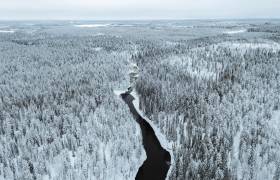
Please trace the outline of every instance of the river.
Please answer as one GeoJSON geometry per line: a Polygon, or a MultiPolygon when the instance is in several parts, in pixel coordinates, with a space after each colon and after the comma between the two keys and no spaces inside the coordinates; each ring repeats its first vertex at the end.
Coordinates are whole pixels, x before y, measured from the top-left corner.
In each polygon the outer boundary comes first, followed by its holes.
{"type": "Polygon", "coordinates": [[[143,164],[139,169],[135,179],[138,180],[163,180],[166,178],[170,165],[171,157],[168,151],[167,151],[163,148],[162,147],[157,137],[156,136],[154,131],[150,125],[137,111],[134,106],[132,102],[135,98],[129,93],[128,92],[121,94],[122,98],[128,106],[134,118],[140,126],[141,128],[143,139],[143,145],[146,152],[147,159],[145,160],[143,164]]]}

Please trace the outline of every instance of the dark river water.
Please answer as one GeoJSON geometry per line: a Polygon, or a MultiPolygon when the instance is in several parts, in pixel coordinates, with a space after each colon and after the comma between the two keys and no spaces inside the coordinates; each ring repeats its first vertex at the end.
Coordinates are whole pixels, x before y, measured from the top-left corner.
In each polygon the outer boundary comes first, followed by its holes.
{"type": "Polygon", "coordinates": [[[125,94],[121,94],[122,99],[124,100],[129,107],[130,110],[133,115],[134,118],[140,126],[141,128],[143,139],[143,145],[146,152],[147,158],[139,169],[135,179],[138,180],[163,180],[166,178],[170,165],[171,157],[169,153],[169,152],[162,148],[161,144],[156,136],[154,131],[148,122],[139,115],[134,106],[132,102],[135,99],[132,95],[128,93],[123,93],[125,94]]]}

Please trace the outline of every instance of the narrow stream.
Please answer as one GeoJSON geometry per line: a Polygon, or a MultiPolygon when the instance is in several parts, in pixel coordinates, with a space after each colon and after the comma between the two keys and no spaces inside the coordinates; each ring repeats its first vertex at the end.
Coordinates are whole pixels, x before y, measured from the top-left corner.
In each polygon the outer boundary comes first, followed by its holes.
{"type": "Polygon", "coordinates": [[[126,93],[121,94],[122,99],[124,100],[129,107],[130,110],[133,115],[134,118],[140,126],[141,128],[143,139],[143,145],[146,152],[147,158],[139,169],[135,179],[138,180],[163,180],[166,178],[170,165],[171,157],[169,153],[169,152],[162,148],[162,147],[159,141],[156,136],[154,131],[150,125],[144,118],[139,115],[132,102],[134,98],[130,93],[126,92],[126,93]]]}

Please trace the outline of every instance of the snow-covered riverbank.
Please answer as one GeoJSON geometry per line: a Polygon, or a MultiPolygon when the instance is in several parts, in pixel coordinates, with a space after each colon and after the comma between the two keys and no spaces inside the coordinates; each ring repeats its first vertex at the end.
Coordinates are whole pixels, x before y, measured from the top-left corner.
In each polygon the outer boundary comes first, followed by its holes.
{"type": "Polygon", "coordinates": [[[139,106],[140,103],[139,96],[135,90],[133,90],[131,94],[136,99],[133,102],[135,108],[140,115],[150,124],[154,131],[157,137],[160,142],[161,146],[169,152],[171,157],[171,165],[167,175],[167,178],[165,179],[169,179],[169,178],[171,171],[171,170],[174,165],[174,157],[172,149],[172,142],[168,141],[166,137],[160,130],[160,129],[155,123],[145,116],[144,112],[142,111],[141,110],[139,106]]]}
{"type": "MultiPolygon", "coordinates": [[[[171,165],[168,172],[166,179],[169,179],[170,174],[172,166],[174,165],[174,160],[172,149],[172,142],[169,142],[162,132],[160,130],[151,120],[147,118],[143,112],[143,111],[140,110],[139,103],[139,97],[136,91],[134,90],[129,94],[132,95],[134,99],[132,102],[137,112],[141,117],[142,118],[149,123],[149,124],[152,128],[156,136],[159,141],[161,146],[166,150],[167,150],[171,157],[170,165],[171,163],[171,165]]],[[[126,91],[120,90],[115,90],[114,93],[119,96],[122,94],[126,93],[126,91]]],[[[165,162],[168,163],[170,162],[165,162]]]]}

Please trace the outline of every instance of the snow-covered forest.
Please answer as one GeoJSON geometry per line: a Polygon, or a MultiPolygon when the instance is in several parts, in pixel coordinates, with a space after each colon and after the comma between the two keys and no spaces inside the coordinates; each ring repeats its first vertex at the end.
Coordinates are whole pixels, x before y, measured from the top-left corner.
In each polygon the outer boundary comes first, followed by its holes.
{"type": "Polygon", "coordinates": [[[173,149],[168,149],[172,155],[171,165],[167,179],[172,180],[222,179],[239,180],[252,180],[261,179],[276,180],[280,178],[280,21],[263,21],[238,21],[234,22],[216,21],[209,21],[101,22],[96,23],[86,22],[57,22],[45,24],[36,22],[31,25],[21,25],[13,23],[0,27],[0,180],[26,179],[47,180],[127,180],[134,179],[146,156],[142,143],[141,129],[135,121],[127,106],[120,97],[114,94],[114,90],[126,90],[129,86],[129,71],[132,63],[136,63],[139,69],[139,77],[136,83],[136,90],[140,100],[140,108],[147,117],[162,133],[173,149]]]}
{"type": "Polygon", "coordinates": [[[96,180],[111,180],[133,179],[139,167],[145,159],[145,153],[141,144],[142,140],[140,129],[123,101],[113,93],[114,88],[127,86],[127,75],[125,70],[130,51],[122,40],[112,37],[85,37],[61,36],[53,37],[43,34],[30,35],[22,34],[17,34],[6,36],[0,34],[1,38],[0,47],[0,153],[0,180],[29,180],[33,179],[52,180],[81,180],[85,179],[96,180]],[[103,50],[95,51],[99,46],[110,51],[103,50]]]}
{"type": "Polygon", "coordinates": [[[141,50],[134,58],[142,70],[140,79],[137,85],[137,90],[141,98],[141,107],[150,118],[155,121],[167,137],[173,144],[174,162],[170,178],[171,180],[198,179],[280,179],[280,123],[280,48],[279,34],[266,34],[269,38],[264,38],[224,40],[230,37],[223,37],[201,38],[198,42],[200,46],[194,46],[194,41],[188,41],[176,43],[171,46],[164,44],[155,44],[151,47],[147,42],[140,43],[141,50]],[[222,42],[213,42],[220,38],[222,42]]]}

